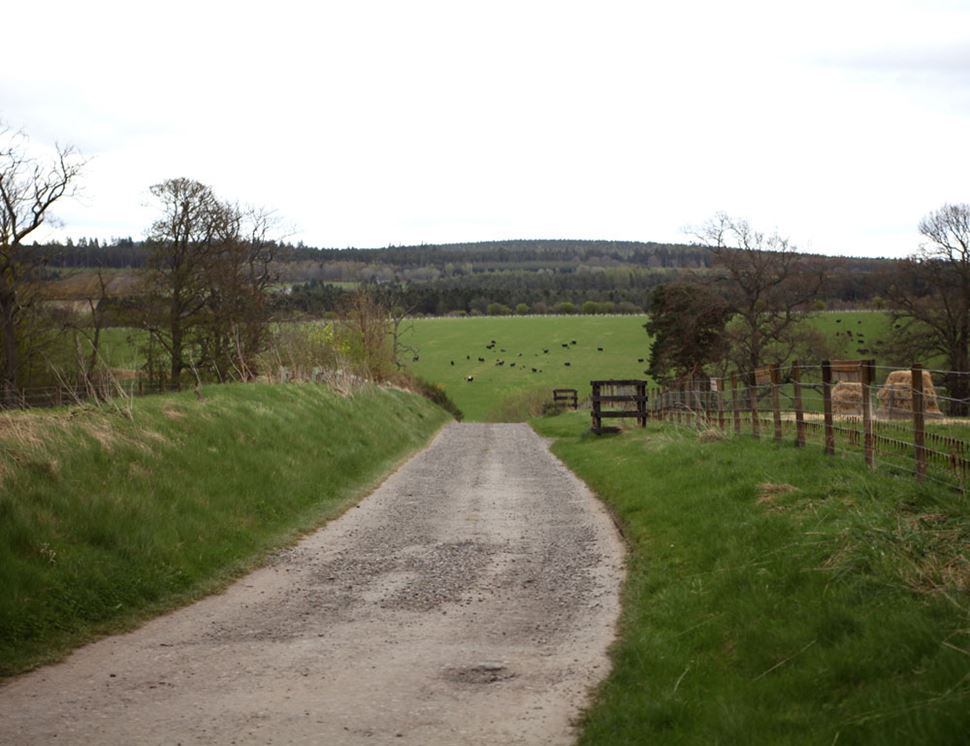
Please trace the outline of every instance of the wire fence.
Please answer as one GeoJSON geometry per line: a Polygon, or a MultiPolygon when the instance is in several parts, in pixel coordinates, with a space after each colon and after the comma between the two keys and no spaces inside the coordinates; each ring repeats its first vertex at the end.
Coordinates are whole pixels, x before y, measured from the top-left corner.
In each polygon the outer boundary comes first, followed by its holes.
{"type": "Polygon", "coordinates": [[[177,384],[152,382],[140,379],[119,380],[109,379],[101,381],[85,383],[66,383],[42,387],[32,387],[6,393],[0,400],[0,411],[5,410],[41,408],[48,408],[106,401],[119,398],[151,395],[171,392],[181,389],[177,384]]]}
{"type": "Polygon", "coordinates": [[[966,491],[970,474],[970,419],[966,416],[968,400],[951,396],[944,383],[966,374],[926,369],[917,364],[906,370],[875,365],[870,359],[763,367],[744,380],[736,375],[725,378],[696,378],[653,390],[649,398],[653,418],[739,436],[793,441],[796,446],[820,445],[828,455],[860,456],[870,469],[882,468],[912,473],[919,481],[931,480],[966,491]]]}

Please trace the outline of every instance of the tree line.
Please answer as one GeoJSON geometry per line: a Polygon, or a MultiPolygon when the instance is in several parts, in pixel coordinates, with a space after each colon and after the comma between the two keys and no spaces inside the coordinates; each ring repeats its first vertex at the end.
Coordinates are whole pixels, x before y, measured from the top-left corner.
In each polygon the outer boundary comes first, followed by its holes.
{"type": "MultiPolygon", "coordinates": [[[[716,260],[711,274],[703,278],[662,284],[652,293],[646,330],[653,336],[650,372],[658,381],[667,382],[736,372],[749,379],[756,369],[774,363],[787,363],[797,357],[818,359],[825,356],[824,342],[806,321],[806,314],[826,286],[826,266],[816,258],[799,253],[789,239],[777,233],[761,233],[744,220],[720,214],[695,230],[699,239],[709,246],[716,260]]],[[[938,356],[944,360],[946,384],[951,402],[950,414],[963,416],[970,412],[970,204],[947,204],[925,216],[917,226],[924,240],[912,256],[882,267],[878,279],[895,330],[890,345],[893,357],[919,360],[938,356]]]]}
{"type": "Polygon", "coordinates": [[[176,384],[187,379],[257,376],[271,318],[349,313],[361,294],[332,283],[336,278],[362,288],[396,314],[457,314],[650,312],[648,327],[655,339],[651,372],[659,379],[731,369],[746,374],[768,363],[783,362],[819,344],[803,321],[805,313],[833,303],[883,304],[892,314],[899,333],[893,343],[900,354],[943,356],[950,371],[949,392],[967,406],[970,332],[970,209],[966,204],[947,205],[927,215],[918,227],[925,242],[905,261],[834,258],[802,254],[784,235],[757,231],[745,221],[719,214],[693,231],[692,242],[680,245],[600,241],[509,241],[377,249],[321,250],[287,242],[271,212],[222,201],[208,186],[186,178],[169,179],[150,188],[159,210],[143,241],[85,239],[71,245],[27,243],[55,203],[73,193],[85,162],[72,148],[57,148],[46,161],[31,154],[22,135],[0,127],[0,344],[3,400],[9,402],[50,363],[55,333],[71,330],[80,359],[82,347],[88,362],[78,366],[84,376],[92,373],[103,326],[114,323],[137,326],[149,335],[146,354],[150,376],[176,384]],[[60,318],[44,300],[39,288],[60,267],[97,256],[97,293],[87,298],[88,322],[60,318]],[[110,297],[103,270],[123,263],[139,269],[138,294],[128,298],[110,297]],[[281,278],[294,270],[324,273],[282,294],[273,290],[281,278]]]}

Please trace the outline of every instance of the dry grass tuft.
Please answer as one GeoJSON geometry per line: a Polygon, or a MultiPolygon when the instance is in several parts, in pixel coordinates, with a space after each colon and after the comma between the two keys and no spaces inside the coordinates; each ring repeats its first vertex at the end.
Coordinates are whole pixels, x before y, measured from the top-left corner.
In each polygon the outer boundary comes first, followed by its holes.
{"type": "Polygon", "coordinates": [[[87,420],[81,424],[81,430],[98,442],[101,447],[108,451],[112,450],[117,443],[119,438],[116,432],[109,422],[100,418],[87,420]]]}
{"type": "Polygon", "coordinates": [[[151,429],[144,429],[140,431],[141,437],[147,442],[153,443],[159,445],[165,445],[169,443],[169,440],[163,435],[151,429]]]}
{"type": "Polygon", "coordinates": [[[161,409],[161,413],[168,419],[177,421],[184,419],[186,413],[172,405],[167,405],[161,409]]]}
{"type": "Polygon", "coordinates": [[[45,436],[48,430],[49,418],[29,413],[7,413],[0,415],[0,441],[27,449],[41,448],[45,442],[45,436]]]}
{"type": "Polygon", "coordinates": [[[697,437],[699,442],[704,443],[715,442],[723,440],[725,436],[719,429],[713,428],[707,428],[700,431],[697,437]]]}
{"type": "Polygon", "coordinates": [[[140,464],[133,461],[129,466],[128,472],[130,477],[134,479],[146,479],[152,476],[151,470],[140,464]]]}
{"type": "Polygon", "coordinates": [[[757,504],[768,505],[773,504],[778,497],[797,491],[797,488],[790,484],[765,482],[757,485],[757,504]]]}

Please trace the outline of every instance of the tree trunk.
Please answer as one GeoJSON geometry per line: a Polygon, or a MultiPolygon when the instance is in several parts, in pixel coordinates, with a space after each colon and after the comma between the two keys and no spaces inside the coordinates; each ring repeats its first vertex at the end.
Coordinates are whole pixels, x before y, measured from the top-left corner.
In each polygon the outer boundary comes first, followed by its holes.
{"type": "Polygon", "coordinates": [[[178,320],[173,318],[171,326],[171,363],[170,376],[172,386],[176,389],[180,389],[180,380],[181,372],[184,366],[183,361],[183,342],[181,325],[178,320]]]}
{"type": "Polygon", "coordinates": [[[0,325],[2,325],[4,363],[2,387],[2,399],[5,406],[16,406],[18,399],[19,384],[18,379],[18,370],[19,364],[16,331],[16,298],[9,293],[0,298],[0,325]]]}

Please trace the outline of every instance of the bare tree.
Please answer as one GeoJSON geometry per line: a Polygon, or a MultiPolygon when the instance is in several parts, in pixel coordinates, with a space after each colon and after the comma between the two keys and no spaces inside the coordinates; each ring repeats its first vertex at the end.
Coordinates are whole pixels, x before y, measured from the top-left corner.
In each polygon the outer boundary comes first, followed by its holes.
{"type": "Polygon", "coordinates": [[[7,405],[16,401],[20,385],[19,372],[21,364],[19,342],[21,320],[33,301],[32,286],[42,265],[34,250],[24,244],[25,239],[45,222],[52,222],[49,211],[57,201],[74,193],[76,182],[84,164],[74,148],[57,145],[53,157],[45,161],[30,154],[26,137],[0,125],[0,336],[2,340],[3,367],[2,372],[2,398],[7,405]]]}
{"type": "Polygon", "coordinates": [[[389,342],[391,321],[389,312],[368,290],[360,288],[350,296],[343,309],[341,326],[339,332],[344,350],[360,374],[370,380],[380,382],[387,380],[390,376],[394,367],[393,352],[389,342]]]}
{"type": "Polygon", "coordinates": [[[406,337],[413,336],[414,328],[412,315],[416,309],[416,304],[407,304],[407,293],[405,288],[395,283],[383,285],[374,283],[367,286],[367,291],[375,302],[386,310],[388,318],[388,333],[391,339],[391,352],[395,367],[400,371],[404,369],[406,365],[402,358],[407,355],[417,358],[419,351],[417,347],[405,341],[406,337]]]}
{"type": "Polygon", "coordinates": [[[103,269],[99,266],[96,271],[97,285],[97,296],[90,295],[85,299],[88,306],[88,323],[84,324],[72,319],[63,324],[64,329],[73,332],[78,374],[80,382],[92,397],[98,397],[98,370],[101,365],[101,337],[105,325],[106,308],[108,296],[107,284],[104,277],[103,269]]]}
{"type": "Polygon", "coordinates": [[[208,307],[211,317],[204,326],[205,347],[210,355],[206,363],[221,381],[231,374],[246,381],[258,374],[256,358],[265,347],[270,313],[270,285],[278,279],[273,264],[278,243],[271,235],[279,232],[279,221],[274,212],[262,208],[226,206],[230,221],[227,234],[215,252],[208,269],[208,307]]]}
{"type": "Polygon", "coordinates": [[[152,225],[147,242],[151,250],[149,280],[158,298],[160,313],[146,321],[146,325],[153,336],[168,353],[170,360],[170,382],[178,387],[182,373],[187,367],[186,351],[191,331],[202,322],[209,299],[208,271],[227,236],[232,233],[234,216],[216,197],[208,186],[187,178],[176,178],[151,186],[151,193],[161,203],[162,217],[152,225]]]}
{"type": "Polygon", "coordinates": [[[824,281],[824,271],[820,265],[799,254],[789,239],[776,233],[767,234],[753,229],[748,222],[719,213],[695,232],[695,236],[713,250],[717,266],[722,269],[721,281],[724,295],[735,315],[728,332],[736,364],[741,371],[750,372],[768,362],[780,362],[788,357],[798,342],[797,327],[807,304],[815,298],[824,281]]]}
{"type": "Polygon", "coordinates": [[[915,356],[928,355],[942,355],[946,361],[948,394],[952,398],[950,414],[965,415],[970,411],[970,286],[970,204],[946,204],[924,217],[919,224],[919,231],[926,239],[915,254],[899,262],[892,272],[887,294],[893,309],[894,323],[898,325],[894,347],[898,351],[915,356]]]}

